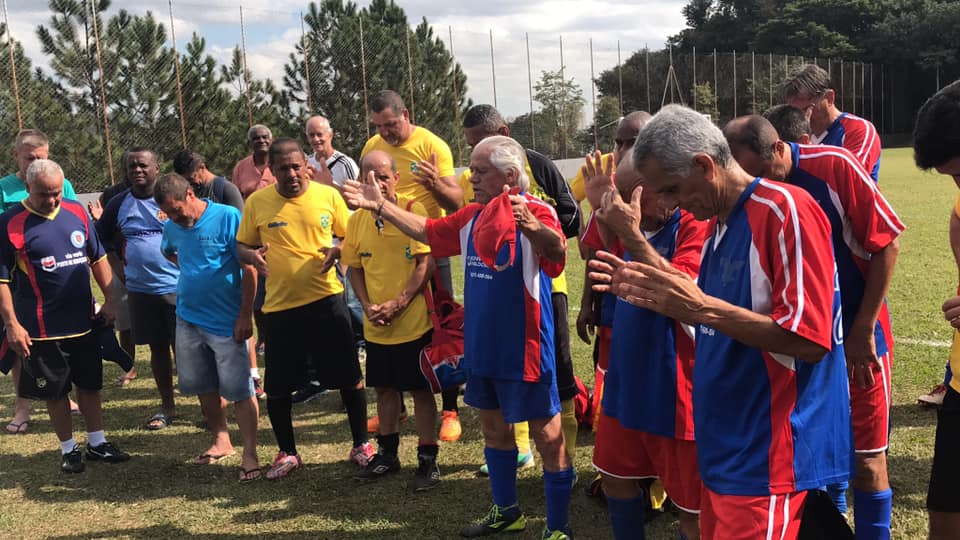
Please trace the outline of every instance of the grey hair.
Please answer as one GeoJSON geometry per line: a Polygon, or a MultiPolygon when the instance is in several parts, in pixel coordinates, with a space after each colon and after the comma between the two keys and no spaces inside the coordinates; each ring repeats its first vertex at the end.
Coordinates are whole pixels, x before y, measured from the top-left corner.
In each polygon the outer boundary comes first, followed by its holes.
{"type": "Polygon", "coordinates": [[[332,128],[327,118],[323,116],[319,115],[309,117],[304,125],[306,132],[306,127],[310,122],[315,121],[319,123],[326,128],[323,129],[323,133],[328,133],[332,131],[332,128]]]}
{"type": "Polygon", "coordinates": [[[733,161],[730,148],[721,130],[702,114],[691,109],[677,105],[667,105],[651,118],[639,132],[632,154],[635,169],[639,169],[648,158],[656,158],[666,175],[688,176],[693,165],[694,157],[700,153],[707,154],[720,168],[727,168],[733,161]]]}
{"type": "Polygon", "coordinates": [[[257,124],[250,127],[247,132],[247,140],[249,141],[251,137],[256,130],[261,129],[265,130],[272,140],[273,136],[272,131],[266,126],[261,124],[257,124]]]}
{"type": "Polygon", "coordinates": [[[830,75],[827,71],[815,64],[806,64],[794,70],[783,82],[783,90],[785,98],[789,99],[800,95],[804,95],[808,97],[816,97],[821,95],[831,88],[832,84],[830,75]]]}
{"type": "Polygon", "coordinates": [[[52,160],[46,159],[39,159],[33,161],[26,170],[26,183],[33,184],[39,176],[47,177],[53,177],[58,176],[62,179],[65,177],[62,169],[57,163],[52,160]]]}
{"type": "Polygon", "coordinates": [[[530,180],[527,174],[525,165],[526,155],[524,148],[515,140],[509,137],[497,135],[485,138],[474,147],[474,152],[484,148],[490,147],[489,160],[494,167],[506,175],[511,169],[517,172],[517,186],[526,192],[530,185],[530,180]]]}

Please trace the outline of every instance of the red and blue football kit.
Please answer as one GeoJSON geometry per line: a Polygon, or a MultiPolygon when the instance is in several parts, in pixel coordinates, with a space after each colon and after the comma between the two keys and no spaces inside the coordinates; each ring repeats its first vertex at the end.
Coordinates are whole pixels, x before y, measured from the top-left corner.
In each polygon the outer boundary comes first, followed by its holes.
{"type": "Polygon", "coordinates": [[[878,182],[881,152],[881,141],[875,126],[869,121],[849,113],[842,113],[828,128],[821,138],[815,142],[824,145],[831,145],[845,148],[850,151],[869,173],[874,182],[878,182]]]}
{"type": "MultiPolygon", "coordinates": [[[[830,221],[842,301],[844,335],[848,335],[862,302],[871,255],[889,246],[904,230],[904,225],[853,154],[843,148],[790,144],[793,166],[786,182],[803,188],[815,199],[830,221]]],[[[854,383],[850,384],[852,419],[854,427],[854,449],[858,452],[876,452],[885,450],[888,444],[893,345],[891,323],[887,306],[884,301],[875,326],[874,337],[879,365],[873,369],[876,384],[865,389],[854,383]]]]}
{"type": "Polygon", "coordinates": [[[89,222],[86,211],[79,203],[64,199],[58,209],[50,216],[39,215],[28,208],[25,201],[14,206],[0,216],[0,282],[10,284],[17,318],[33,340],[51,340],[80,336],[90,332],[92,327],[93,307],[89,265],[104,258],[105,252],[94,229],[89,222]]]}
{"type": "MultiPolygon", "coordinates": [[[[617,298],[612,337],[610,362],[605,381],[603,406],[594,447],[594,465],[600,471],[612,476],[630,478],[659,477],[672,501],[685,511],[699,512],[702,486],[697,469],[692,406],[692,375],[694,360],[693,328],[617,298]]],[[[660,230],[646,235],[648,243],[675,268],[696,279],[708,223],[695,220],[692,215],[676,210],[660,230]]]]}
{"type": "Polygon", "coordinates": [[[811,196],[800,188],[757,178],[745,190],[723,224],[711,219],[711,236],[704,245],[698,283],[706,294],[771,318],[780,327],[828,350],[818,363],[750,347],[706,325],[697,324],[693,387],[694,421],[699,468],[705,488],[701,519],[703,538],[760,538],[773,534],[780,538],[795,538],[803,491],[849,479],[851,461],[848,383],[841,334],[840,295],[828,220],[811,196]],[[730,515],[725,499],[738,496],[738,503],[729,505],[743,515],[730,515]],[[762,505],[771,519],[758,521],[754,514],[762,505]],[[782,526],[774,531],[767,529],[779,519],[782,526]]]}

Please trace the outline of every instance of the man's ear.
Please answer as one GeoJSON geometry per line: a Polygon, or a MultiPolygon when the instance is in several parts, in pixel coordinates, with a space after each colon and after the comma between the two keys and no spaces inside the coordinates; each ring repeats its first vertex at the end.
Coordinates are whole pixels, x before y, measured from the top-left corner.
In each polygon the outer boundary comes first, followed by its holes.
{"type": "Polygon", "coordinates": [[[836,92],[832,89],[827,89],[824,93],[824,98],[827,102],[831,106],[835,104],[836,96],[836,92]]]}
{"type": "Polygon", "coordinates": [[[809,134],[802,134],[798,142],[800,144],[808,145],[811,144],[811,139],[809,134]]]}

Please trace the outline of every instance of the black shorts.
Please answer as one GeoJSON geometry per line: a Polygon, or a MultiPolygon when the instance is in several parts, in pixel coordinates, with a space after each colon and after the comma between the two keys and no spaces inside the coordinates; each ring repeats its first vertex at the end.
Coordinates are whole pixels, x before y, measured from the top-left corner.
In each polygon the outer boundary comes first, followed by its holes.
{"type": "MultiPolygon", "coordinates": [[[[70,368],[67,381],[59,380],[46,380],[43,384],[55,387],[62,385],[63,389],[59,398],[66,397],[72,388],[72,383],[82,390],[91,391],[98,391],[102,389],[103,370],[99,347],[94,333],[90,332],[82,336],[54,340],[34,341],[31,347],[33,361],[41,361],[46,355],[42,354],[43,349],[57,349],[49,354],[60,354],[70,368]]],[[[21,378],[21,384],[27,384],[26,380],[28,376],[24,374],[21,378]]]]}
{"type": "Polygon", "coordinates": [[[266,276],[258,273],[257,282],[257,291],[254,299],[254,303],[253,307],[255,311],[261,311],[265,301],[266,292],[265,288],[266,280],[266,276]]]}
{"type": "Polygon", "coordinates": [[[158,295],[129,291],[128,300],[131,332],[136,345],[155,345],[168,346],[175,342],[176,315],[176,293],[158,295]]]}
{"type": "Polygon", "coordinates": [[[335,294],[303,306],[264,314],[264,324],[266,328],[264,388],[268,395],[286,396],[304,386],[307,380],[308,362],[312,363],[319,382],[324,388],[353,388],[362,378],[352,329],[347,308],[342,294],[335,294]]]}
{"type": "Polygon", "coordinates": [[[574,376],[573,363],[571,355],[569,328],[567,320],[568,310],[568,298],[566,294],[560,293],[552,293],[552,303],[555,326],[554,331],[555,369],[558,394],[560,401],[566,401],[572,399],[577,395],[578,391],[574,376]]]}
{"type": "Polygon", "coordinates": [[[429,390],[429,385],[420,368],[420,353],[424,346],[431,342],[433,330],[432,329],[418,339],[409,342],[388,345],[374,343],[368,341],[366,347],[366,383],[367,387],[390,388],[402,391],[429,390]]]}
{"type": "Polygon", "coordinates": [[[927,498],[927,509],[932,512],[960,512],[960,442],[960,393],[949,387],[939,410],[933,459],[927,498]]]}

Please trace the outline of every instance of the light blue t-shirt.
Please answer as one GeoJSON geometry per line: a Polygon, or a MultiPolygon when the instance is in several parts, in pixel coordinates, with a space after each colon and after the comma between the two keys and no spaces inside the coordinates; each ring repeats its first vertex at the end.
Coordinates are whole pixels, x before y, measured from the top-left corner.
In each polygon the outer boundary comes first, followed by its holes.
{"type": "MultiPolygon", "coordinates": [[[[24,183],[14,172],[0,179],[0,211],[5,211],[19,203],[29,196],[24,183]]],[[[70,181],[65,178],[63,188],[62,196],[67,199],[74,200],[78,200],[74,189],[70,181]]]]}
{"type": "Polygon", "coordinates": [[[169,219],[164,226],[161,248],[164,254],[177,256],[180,268],[180,276],[177,287],[177,314],[180,318],[213,334],[223,336],[232,336],[235,322],[240,310],[242,292],[241,285],[241,269],[236,250],[236,236],[242,214],[236,208],[202,199],[209,205],[192,227],[185,228],[169,219]]]}
{"type": "Polygon", "coordinates": [[[152,196],[142,199],[136,198],[129,189],[110,199],[97,225],[97,230],[102,240],[108,247],[108,251],[113,251],[121,255],[125,263],[126,286],[129,291],[153,295],[163,295],[173,293],[177,290],[179,271],[176,265],[166,259],[160,251],[164,225],[169,220],[161,210],[152,196]]]}

